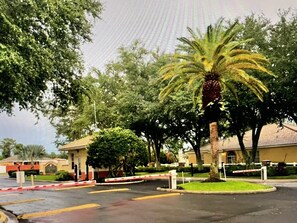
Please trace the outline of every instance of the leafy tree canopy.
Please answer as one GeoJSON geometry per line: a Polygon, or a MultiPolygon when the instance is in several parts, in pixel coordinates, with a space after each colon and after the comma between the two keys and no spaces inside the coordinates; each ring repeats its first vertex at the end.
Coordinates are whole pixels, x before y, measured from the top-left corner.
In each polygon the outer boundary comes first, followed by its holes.
{"type": "Polygon", "coordinates": [[[117,176],[118,172],[121,168],[124,168],[124,171],[129,175],[135,174],[134,173],[135,166],[142,165],[146,164],[147,160],[146,147],[144,142],[139,138],[129,129],[123,129],[118,127],[116,128],[112,128],[99,131],[97,136],[93,143],[89,146],[88,151],[88,155],[87,162],[93,167],[103,168],[108,168],[111,176],[117,176]]]}
{"type": "Polygon", "coordinates": [[[2,153],[2,158],[7,158],[18,153],[23,147],[23,145],[16,142],[16,140],[9,138],[4,138],[0,143],[0,150],[2,153]]]}
{"type": "Polygon", "coordinates": [[[91,28],[90,17],[98,17],[102,9],[100,2],[95,0],[76,0],[68,1],[46,0],[0,0],[0,90],[0,112],[5,111],[11,115],[13,107],[17,104],[22,109],[28,109],[35,111],[44,107],[44,101],[47,100],[51,106],[66,108],[69,103],[73,101],[78,101],[80,95],[83,90],[80,85],[80,75],[83,71],[83,67],[80,49],[81,43],[91,40],[91,28]]]}

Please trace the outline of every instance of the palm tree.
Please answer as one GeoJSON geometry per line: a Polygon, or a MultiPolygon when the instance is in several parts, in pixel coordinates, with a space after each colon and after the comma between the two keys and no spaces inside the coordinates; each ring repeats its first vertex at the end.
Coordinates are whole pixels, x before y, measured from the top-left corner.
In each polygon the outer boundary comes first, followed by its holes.
{"type": "Polygon", "coordinates": [[[37,159],[44,157],[46,154],[46,152],[43,146],[39,145],[28,145],[17,151],[16,155],[18,155],[18,158],[24,160],[30,160],[31,164],[31,169],[35,168],[34,167],[34,161],[37,159]]]}
{"type": "Polygon", "coordinates": [[[162,100],[172,92],[185,88],[189,90],[193,93],[194,104],[201,103],[202,98],[202,107],[209,122],[212,159],[209,181],[216,181],[219,179],[218,170],[218,158],[219,154],[218,141],[218,128],[217,123],[219,119],[221,99],[223,90],[230,90],[236,97],[236,89],[234,84],[238,82],[245,85],[261,100],[264,92],[268,92],[267,87],[258,79],[250,75],[247,71],[258,71],[271,75],[274,74],[264,67],[268,64],[268,60],[263,55],[249,51],[243,48],[244,44],[252,39],[242,40],[235,40],[241,28],[237,21],[228,28],[224,28],[222,18],[213,26],[211,25],[207,27],[207,31],[203,36],[198,29],[196,34],[192,29],[188,28],[191,35],[189,39],[184,37],[178,39],[181,43],[175,56],[175,61],[162,67],[159,71],[162,82],[166,81],[167,85],[161,90],[160,95],[162,100]]]}

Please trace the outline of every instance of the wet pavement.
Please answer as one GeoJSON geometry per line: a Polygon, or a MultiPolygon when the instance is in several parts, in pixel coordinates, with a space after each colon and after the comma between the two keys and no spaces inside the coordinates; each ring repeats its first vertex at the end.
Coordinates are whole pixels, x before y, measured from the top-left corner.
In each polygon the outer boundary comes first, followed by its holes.
{"type": "MultiPolygon", "coordinates": [[[[162,186],[168,186],[168,182],[163,180],[155,180],[138,184],[130,185],[108,186],[97,186],[85,188],[64,190],[58,191],[53,189],[30,191],[22,191],[7,193],[0,193],[0,202],[7,202],[29,200],[36,200],[32,202],[7,205],[3,207],[18,216],[28,213],[42,212],[88,204],[99,204],[99,207],[79,210],[43,217],[39,217],[22,220],[19,221],[22,223],[77,223],[85,222],[89,223],[106,222],[131,222],[196,222],[202,223],[206,222],[241,223],[249,222],[258,223],[279,223],[277,222],[295,223],[297,218],[297,183],[280,181],[266,183],[279,187],[276,192],[262,194],[242,195],[203,195],[183,194],[176,196],[135,201],[132,199],[151,195],[166,194],[166,192],[156,191],[156,188],[162,186]],[[89,192],[101,191],[112,189],[122,189],[127,188],[127,190],[104,193],[98,193],[90,194],[89,192]]],[[[10,183],[3,179],[0,179],[0,185],[10,183]]]]}
{"type": "MultiPolygon", "coordinates": [[[[4,175],[0,175],[0,188],[5,188],[16,187],[20,187],[20,186],[19,182],[18,184],[16,178],[9,178],[8,176],[4,175]]],[[[42,185],[47,184],[51,184],[54,182],[45,182],[47,181],[38,182],[34,181],[34,185],[42,185]]],[[[32,186],[32,182],[28,180],[25,180],[25,183],[22,184],[22,186],[32,186]]]]}

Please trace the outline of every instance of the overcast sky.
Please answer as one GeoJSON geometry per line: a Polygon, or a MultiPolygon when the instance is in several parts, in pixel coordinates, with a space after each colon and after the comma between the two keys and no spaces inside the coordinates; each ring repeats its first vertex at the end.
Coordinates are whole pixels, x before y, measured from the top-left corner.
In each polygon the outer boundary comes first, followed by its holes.
{"type": "MultiPolygon", "coordinates": [[[[147,49],[154,49],[158,47],[163,51],[172,52],[177,43],[176,38],[187,35],[186,27],[205,29],[210,23],[214,23],[218,18],[223,17],[229,19],[246,16],[252,13],[263,14],[268,17],[273,21],[277,21],[277,15],[278,9],[286,9],[290,7],[297,9],[297,0],[189,0],[102,0],[105,9],[102,15],[102,20],[95,21],[93,43],[88,43],[82,47],[87,70],[90,70],[92,66],[103,70],[105,64],[116,58],[117,54],[117,49],[121,46],[127,46],[137,39],[141,40],[147,49]]],[[[20,111],[16,110],[14,117],[9,117],[4,113],[0,114],[0,141],[4,138],[12,138],[25,145],[32,144],[39,144],[44,146],[48,152],[57,152],[58,150],[54,144],[55,136],[55,132],[45,117],[38,120],[31,114],[25,111],[20,111]]]]}

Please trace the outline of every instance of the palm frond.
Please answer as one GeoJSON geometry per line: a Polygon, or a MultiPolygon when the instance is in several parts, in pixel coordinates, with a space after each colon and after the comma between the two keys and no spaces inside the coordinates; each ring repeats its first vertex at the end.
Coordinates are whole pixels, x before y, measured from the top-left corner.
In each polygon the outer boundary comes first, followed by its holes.
{"type": "Polygon", "coordinates": [[[192,37],[188,38],[183,37],[179,38],[180,44],[178,48],[180,52],[175,54],[176,62],[166,65],[159,70],[160,80],[168,85],[162,89],[160,95],[161,99],[167,96],[172,92],[187,87],[189,91],[192,91],[194,104],[198,102],[202,93],[203,83],[205,83],[205,78],[206,74],[211,74],[217,77],[220,85],[226,90],[228,89],[238,100],[234,83],[238,82],[245,85],[262,101],[264,93],[268,91],[267,87],[259,80],[248,74],[247,71],[251,70],[275,76],[267,67],[269,63],[268,59],[261,54],[254,53],[248,50],[242,49],[243,45],[254,39],[243,39],[239,40],[235,39],[237,35],[242,28],[237,20],[227,28],[223,27],[223,20],[221,17],[216,24],[207,27],[207,31],[203,36],[199,30],[195,31],[188,27],[188,31],[192,37]]]}

